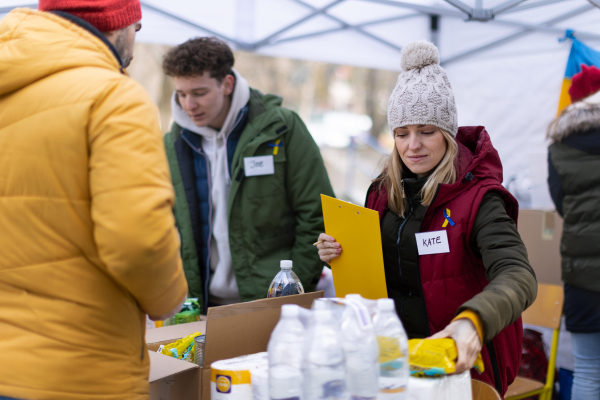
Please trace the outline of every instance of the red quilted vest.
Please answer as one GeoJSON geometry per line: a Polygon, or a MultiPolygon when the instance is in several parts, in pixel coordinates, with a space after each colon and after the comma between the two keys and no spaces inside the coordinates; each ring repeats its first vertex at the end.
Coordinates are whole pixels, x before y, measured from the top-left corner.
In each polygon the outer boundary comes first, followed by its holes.
{"type": "MultiPolygon", "coordinates": [[[[460,306],[483,290],[489,282],[486,278],[482,260],[475,255],[470,246],[472,228],[481,202],[485,194],[490,191],[496,191],[503,197],[508,215],[516,222],[518,214],[518,203],[514,198],[502,185],[502,167],[500,159],[490,140],[489,136],[483,127],[461,127],[456,138],[459,148],[457,163],[458,181],[453,184],[441,184],[433,202],[428,208],[424,216],[420,232],[447,230],[450,252],[419,256],[419,266],[426,310],[431,335],[445,328],[456,315],[460,306]],[[444,209],[451,210],[450,217],[456,225],[442,227],[445,220],[444,209]]],[[[504,394],[517,375],[521,355],[522,323],[520,317],[516,322],[501,331],[482,351],[486,371],[480,375],[472,369],[472,377],[485,382],[497,388],[500,393],[504,394]]],[[[372,187],[367,198],[367,207],[379,211],[381,219],[387,208],[387,193],[385,189],[378,191],[372,187]]]]}

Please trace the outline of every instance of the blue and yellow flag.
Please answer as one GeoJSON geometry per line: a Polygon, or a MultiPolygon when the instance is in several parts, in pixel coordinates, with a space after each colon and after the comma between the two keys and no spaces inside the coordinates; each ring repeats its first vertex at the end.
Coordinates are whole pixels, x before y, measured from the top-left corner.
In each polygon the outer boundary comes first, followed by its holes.
{"type": "Polygon", "coordinates": [[[581,71],[581,65],[584,64],[588,66],[594,65],[600,69],[600,52],[597,51],[587,46],[578,40],[573,35],[573,31],[567,30],[565,39],[572,39],[572,45],[567,64],[565,75],[562,86],[558,109],[558,114],[571,103],[570,97],[568,92],[571,85],[571,81],[572,77],[581,71]]]}

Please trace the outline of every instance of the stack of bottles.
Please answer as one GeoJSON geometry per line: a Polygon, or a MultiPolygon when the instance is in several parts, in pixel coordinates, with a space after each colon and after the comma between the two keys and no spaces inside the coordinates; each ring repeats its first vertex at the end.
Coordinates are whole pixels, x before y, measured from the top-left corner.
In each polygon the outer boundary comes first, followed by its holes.
{"type": "Polygon", "coordinates": [[[263,370],[262,374],[268,377],[268,388],[257,384],[254,400],[313,399],[336,400],[356,399],[365,400],[397,400],[406,399],[409,374],[407,336],[396,313],[393,299],[383,299],[373,301],[364,299],[359,295],[349,295],[344,299],[319,299],[314,302],[312,312],[293,305],[283,305],[279,322],[272,334],[268,346],[268,371],[263,370]]]}

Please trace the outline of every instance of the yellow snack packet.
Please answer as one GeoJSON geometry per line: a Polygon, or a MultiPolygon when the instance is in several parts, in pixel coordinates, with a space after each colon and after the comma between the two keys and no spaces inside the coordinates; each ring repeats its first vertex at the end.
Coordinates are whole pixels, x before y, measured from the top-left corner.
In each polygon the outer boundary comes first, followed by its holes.
{"type": "Polygon", "coordinates": [[[161,347],[159,350],[160,353],[169,356],[193,363],[195,362],[195,343],[194,338],[201,335],[200,331],[195,333],[187,336],[177,341],[161,347]]]}
{"type": "MultiPolygon", "coordinates": [[[[444,338],[442,339],[415,339],[409,340],[409,355],[410,373],[414,376],[439,376],[452,374],[456,372],[456,362],[458,355],[455,341],[450,338],[444,338]]],[[[480,353],[477,357],[473,367],[480,373],[484,372],[484,364],[480,353]]]]}

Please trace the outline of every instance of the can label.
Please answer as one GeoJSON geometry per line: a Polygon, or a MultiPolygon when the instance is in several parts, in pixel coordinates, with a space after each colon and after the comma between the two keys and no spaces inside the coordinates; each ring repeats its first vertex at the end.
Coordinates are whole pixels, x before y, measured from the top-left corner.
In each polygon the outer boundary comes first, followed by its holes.
{"type": "Polygon", "coordinates": [[[231,393],[231,377],[224,375],[217,375],[216,378],[216,384],[217,392],[220,393],[231,393]]]}

